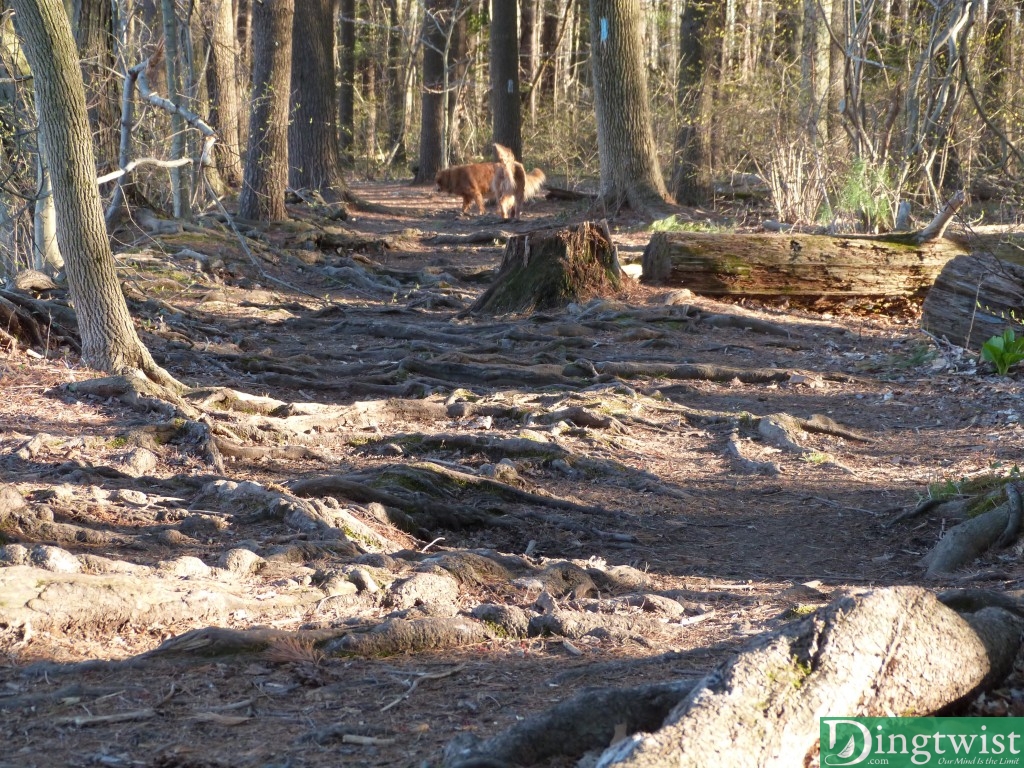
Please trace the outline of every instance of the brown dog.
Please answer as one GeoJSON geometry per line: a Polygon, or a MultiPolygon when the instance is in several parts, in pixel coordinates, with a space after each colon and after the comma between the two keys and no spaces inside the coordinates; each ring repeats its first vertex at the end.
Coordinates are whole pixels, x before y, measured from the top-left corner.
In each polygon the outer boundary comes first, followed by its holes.
{"type": "Polygon", "coordinates": [[[480,214],[484,214],[484,197],[492,195],[492,189],[498,163],[475,163],[471,164],[453,166],[439,171],[435,179],[438,191],[461,196],[463,201],[462,213],[467,213],[472,202],[476,202],[480,214]]]}
{"type": "Polygon", "coordinates": [[[491,189],[494,197],[497,201],[503,219],[519,219],[522,209],[523,203],[537,195],[546,178],[542,170],[535,169],[527,174],[524,166],[516,160],[513,151],[500,144],[494,144],[499,160],[496,167],[491,189]]]}

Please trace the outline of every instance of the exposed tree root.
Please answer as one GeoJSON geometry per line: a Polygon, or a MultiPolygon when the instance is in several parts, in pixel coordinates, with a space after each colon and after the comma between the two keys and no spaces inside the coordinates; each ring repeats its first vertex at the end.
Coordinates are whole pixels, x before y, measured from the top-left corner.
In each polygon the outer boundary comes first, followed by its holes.
{"type": "Polygon", "coordinates": [[[445,748],[443,764],[451,768],[479,768],[486,765],[535,765],[555,756],[578,757],[589,751],[604,749],[625,734],[655,730],[675,706],[691,692],[694,681],[674,681],[623,689],[594,689],[586,690],[559,704],[547,712],[530,717],[495,736],[482,741],[471,734],[458,737],[445,748]]]}
{"type": "MultiPolygon", "coordinates": [[[[693,686],[681,680],[677,689],[643,688],[630,696],[648,697],[653,716],[656,695],[679,696],[665,720],[643,733],[622,727],[614,736],[627,736],[609,747],[597,762],[602,766],[661,767],[727,765],[736,768],[779,768],[803,765],[817,749],[820,712],[842,712],[848,715],[928,715],[1001,681],[1010,671],[1019,648],[1024,619],[1000,607],[986,607],[962,617],[920,588],[898,587],[840,599],[806,618],[759,637],[744,651],[693,686]]],[[[569,702],[524,724],[478,744],[454,742],[446,752],[446,765],[467,768],[493,760],[504,765],[531,765],[538,757],[531,744],[544,744],[545,754],[565,754],[540,737],[541,732],[561,733],[560,743],[574,745],[570,755],[578,756],[596,741],[582,716],[567,720],[564,713],[578,710],[569,702]],[[524,732],[537,732],[533,739],[523,738],[524,732]]]]}

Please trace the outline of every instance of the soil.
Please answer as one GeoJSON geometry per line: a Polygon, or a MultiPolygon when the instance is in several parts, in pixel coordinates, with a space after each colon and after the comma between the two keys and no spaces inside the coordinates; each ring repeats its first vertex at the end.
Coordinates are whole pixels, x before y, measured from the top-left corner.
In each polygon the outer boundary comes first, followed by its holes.
{"type": "MultiPolygon", "coordinates": [[[[337,209],[296,202],[286,225],[242,226],[250,251],[216,220],[157,235],[127,226],[116,250],[131,309],[156,360],[194,392],[177,404],[134,395],[83,366],[69,347],[5,347],[0,367],[0,702],[4,766],[439,766],[446,743],[463,734],[486,738],[591,686],[627,686],[700,677],[755,636],[851,592],[900,583],[1016,590],[1024,580],[1020,545],[990,552],[942,581],[926,581],[920,561],[953,522],[936,512],[888,525],[932,492],[960,493],[972,479],[1015,472],[1024,441],[1020,381],[918,331],[915,302],[856,302],[799,307],[720,301],[630,281],[621,294],[523,316],[461,316],[495,277],[506,236],[595,219],[586,201],[535,200],[518,222],[458,214],[459,200],[397,182],[354,185],[367,206],[350,208],[347,220],[324,218],[337,209]]],[[[1013,678],[962,711],[1024,716],[1024,688],[1013,678]]],[[[621,217],[609,225],[622,264],[638,264],[650,232],[621,217]]]]}

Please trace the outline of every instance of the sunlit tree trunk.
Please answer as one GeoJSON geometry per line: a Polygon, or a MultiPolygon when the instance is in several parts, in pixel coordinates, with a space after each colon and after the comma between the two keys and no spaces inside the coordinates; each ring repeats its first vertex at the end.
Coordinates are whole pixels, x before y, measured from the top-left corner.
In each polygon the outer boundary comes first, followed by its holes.
{"type": "Polygon", "coordinates": [[[600,196],[606,204],[616,207],[625,201],[635,210],[644,212],[663,207],[669,198],[659,166],[654,144],[640,26],[640,7],[636,0],[591,0],[591,49],[601,174],[600,196]]]}
{"type": "Polygon", "coordinates": [[[137,335],[117,278],[114,261],[106,233],[96,178],[96,170],[86,106],[85,91],[78,63],[77,51],[68,16],[60,0],[10,0],[16,15],[16,27],[33,74],[44,148],[49,156],[57,224],[57,237],[65,261],[70,293],[76,310],[82,342],[82,359],[88,366],[108,372],[127,373],[141,371],[156,382],[177,387],[178,383],[157,365],[137,335]]]}
{"type": "Polygon", "coordinates": [[[292,45],[291,82],[291,111],[288,129],[289,182],[293,187],[340,191],[345,187],[341,176],[337,124],[337,90],[335,81],[334,0],[295,0],[293,39],[300,42],[292,45]]]}
{"type": "Polygon", "coordinates": [[[253,8],[253,93],[246,164],[238,211],[243,218],[258,220],[282,220],[286,218],[285,195],[288,178],[288,113],[291,72],[292,25],[294,13],[294,0],[258,0],[253,8]]]}
{"type": "Polygon", "coordinates": [[[204,26],[206,30],[209,48],[209,65],[207,69],[207,86],[210,98],[210,121],[219,136],[216,153],[216,164],[221,177],[228,185],[238,188],[242,181],[240,114],[240,103],[236,67],[238,52],[234,26],[235,16],[231,0],[214,0],[213,4],[205,8],[204,26]]]}
{"type": "MultiPolygon", "coordinates": [[[[161,5],[165,51],[165,60],[168,94],[168,98],[177,105],[188,107],[186,93],[182,86],[181,67],[181,60],[179,56],[178,33],[179,27],[174,0],[162,0],[161,5]]],[[[190,216],[191,187],[187,169],[180,166],[170,169],[174,217],[178,218],[190,216]]],[[[174,111],[171,115],[171,160],[187,157],[186,123],[183,117],[174,111]]]]}

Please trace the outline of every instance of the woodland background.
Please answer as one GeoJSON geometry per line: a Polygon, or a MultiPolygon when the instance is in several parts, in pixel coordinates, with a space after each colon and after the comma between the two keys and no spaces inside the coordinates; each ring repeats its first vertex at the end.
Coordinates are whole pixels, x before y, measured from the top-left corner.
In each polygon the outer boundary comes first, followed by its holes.
{"type": "MultiPolygon", "coordinates": [[[[724,0],[712,2],[614,1],[639,28],[656,158],[670,195],[680,204],[712,206],[724,182],[768,194],[780,220],[849,230],[889,228],[900,200],[911,200],[917,211],[935,209],[946,190],[966,188],[1000,220],[1015,219],[1022,157],[1019,147],[1024,111],[1022,5],[1014,2],[805,0],[724,0]]],[[[296,0],[293,15],[288,141],[288,184],[294,188],[343,187],[348,178],[431,178],[445,164],[491,158],[490,142],[500,139],[565,186],[575,187],[600,175],[590,48],[603,32],[588,2],[536,0],[488,3],[438,0],[428,2],[296,0]],[[505,83],[517,102],[510,108],[494,96],[493,81],[505,83]]],[[[253,102],[253,42],[263,5],[241,0],[234,4],[78,0],[68,5],[86,84],[99,175],[118,168],[122,89],[129,69],[161,50],[150,63],[150,87],[208,122],[219,134],[215,167],[208,167],[219,193],[239,188],[253,102]]],[[[0,27],[0,154],[3,158],[0,192],[0,251],[6,269],[33,262],[33,210],[46,181],[39,160],[32,83],[7,11],[0,27]]],[[[203,137],[179,116],[146,105],[131,118],[132,158],[200,158],[203,137]]],[[[184,171],[142,167],[131,177],[134,202],[173,216],[211,205],[193,164],[184,171]]],[[[113,183],[100,189],[110,199],[113,183]]]]}

